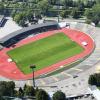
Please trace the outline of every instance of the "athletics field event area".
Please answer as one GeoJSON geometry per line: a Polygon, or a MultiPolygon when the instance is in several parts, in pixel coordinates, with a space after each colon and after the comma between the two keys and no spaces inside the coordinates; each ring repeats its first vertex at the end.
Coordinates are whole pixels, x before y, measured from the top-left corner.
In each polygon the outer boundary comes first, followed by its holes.
{"type": "Polygon", "coordinates": [[[35,72],[35,77],[39,77],[39,76],[47,74],[55,71],[61,69],[61,67],[67,67],[67,65],[82,59],[85,57],[86,57],[91,54],[94,49],[94,42],[91,37],[84,33],[76,30],[64,28],[62,28],[62,29],[44,32],[40,34],[38,34],[28,38],[26,38],[17,43],[16,43],[14,47],[4,48],[0,51],[0,71],[0,75],[7,77],[7,78],[19,80],[32,78],[32,70],[30,69],[30,65],[36,65],[35,72]]]}

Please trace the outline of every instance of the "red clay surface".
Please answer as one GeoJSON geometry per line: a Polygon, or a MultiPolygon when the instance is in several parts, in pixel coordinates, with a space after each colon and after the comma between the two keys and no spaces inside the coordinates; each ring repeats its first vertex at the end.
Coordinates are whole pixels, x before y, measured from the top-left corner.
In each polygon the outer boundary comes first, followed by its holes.
{"type": "Polygon", "coordinates": [[[72,62],[76,61],[85,57],[91,53],[92,53],[93,50],[95,46],[94,42],[91,37],[84,33],[79,31],[65,28],[64,28],[60,30],[58,30],[45,32],[41,34],[38,34],[33,37],[30,37],[23,40],[18,43],[17,43],[15,47],[5,48],[4,49],[0,51],[0,75],[6,77],[10,79],[19,80],[29,79],[32,78],[32,73],[27,75],[25,75],[19,70],[14,62],[8,62],[9,56],[5,53],[8,51],[12,49],[28,43],[38,40],[42,38],[47,37],[54,34],[58,32],[63,32],[68,36],[74,41],[75,41],[85,49],[82,53],[79,54],[64,60],[52,65],[40,70],[36,71],[35,73],[35,77],[45,74],[52,72],[60,68],[60,66],[61,66],[72,63],[72,62]],[[83,46],[82,43],[83,42],[87,42],[88,44],[87,46],[83,46]]]}

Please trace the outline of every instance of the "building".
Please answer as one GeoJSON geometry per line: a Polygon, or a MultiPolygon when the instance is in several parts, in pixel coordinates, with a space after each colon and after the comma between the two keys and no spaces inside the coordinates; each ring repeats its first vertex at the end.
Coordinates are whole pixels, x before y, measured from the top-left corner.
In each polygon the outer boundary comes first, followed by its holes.
{"type": "Polygon", "coordinates": [[[0,27],[1,27],[5,19],[4,15],[0,15],[0,27]]]}

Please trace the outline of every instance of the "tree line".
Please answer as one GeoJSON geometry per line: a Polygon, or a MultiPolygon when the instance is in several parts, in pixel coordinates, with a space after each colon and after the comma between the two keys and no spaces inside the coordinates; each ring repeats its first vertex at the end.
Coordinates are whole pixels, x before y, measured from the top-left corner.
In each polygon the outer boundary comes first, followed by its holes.
{"type": "Polygon", "coordinates": [[[7,81],[9,82],[5,81],[0,81],[0,100],[7,100],[12,97],[13,98],[21,98],[22,99],[27,97],[28,98],[32,98],[33,99],[34,98],[36,100],[66,100],[66,97],[64,93],[60,91],[58,91],[54,93],[52,98],[50,97],[48,93],[44,90],[43,89],[39,89],[38,87],[34,89],[33,86],[29,86],[25,84],[24,87],[16,87],[15,83],[12,81],[7,81]]]}
{"type": "Polygon", "coordinates": [[[65,18],[69,18],[71,17],[76,19],[84,17],[86,17],[86,22],[89,23],[93,22],[97,25],[99,24],[100,18],[100,0],[3,0],[3,3],[1,0],[0,5],[0,13],[3,14],[3,13],[6,14],[10,11],[12,16],[16,23],[17,23],[21,26],[24,26],[26,22],[27,21],[31,22],[33,18],[34,17],[38,18],[37,17],[41,18],[45,16],[50,17],[50,16],[53,17],[51,16],[57,17],[59,13],[59,15],[60,17],[65,18]],[[6,2],[6,6],[5,4],[6,2]]]}

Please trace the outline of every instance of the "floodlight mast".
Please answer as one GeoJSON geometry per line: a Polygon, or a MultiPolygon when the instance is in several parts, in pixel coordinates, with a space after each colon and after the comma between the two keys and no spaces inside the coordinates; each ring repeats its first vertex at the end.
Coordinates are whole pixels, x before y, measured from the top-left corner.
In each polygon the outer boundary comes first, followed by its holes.
{"type": "Polygon", "coordinates": [[[31,68],[33,72],[32,71],[33,75],[33,87],[35,87],[35,83],[34,74],[34,68],[36,68],[36,65],[30,65],[30,69],[31,68]]]}
{"type": "Polygon", "coordinates": [[[60,7],[60,0],[58,0],[58,8],[57,6],[58,14],[58,23],[61,21],[59,20],[60,18],[59,19],[60,15],[60,11],[59,13],[60,7]]]}

